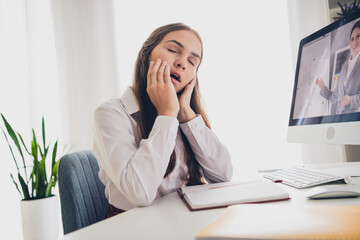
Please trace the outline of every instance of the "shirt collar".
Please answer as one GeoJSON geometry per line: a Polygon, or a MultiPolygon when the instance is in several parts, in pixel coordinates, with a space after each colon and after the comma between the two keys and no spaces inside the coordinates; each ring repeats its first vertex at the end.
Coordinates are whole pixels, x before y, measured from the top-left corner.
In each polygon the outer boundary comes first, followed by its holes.
{"type": "Polygon", "coordinates": [[[360,54],[358,52],[357,55],[352,59],[350,59],[350,62],[356,62],[360,54]]]}
{"type": "Polygon", "coordinates": [[[133,91],[130,86],[129,86],[124,92],[121,98],[121,100],[124,106],[129,114],[130,115],[134,114],[135,113],[139,112],[140,109],[139,108],[137,100],[133,91]]]}

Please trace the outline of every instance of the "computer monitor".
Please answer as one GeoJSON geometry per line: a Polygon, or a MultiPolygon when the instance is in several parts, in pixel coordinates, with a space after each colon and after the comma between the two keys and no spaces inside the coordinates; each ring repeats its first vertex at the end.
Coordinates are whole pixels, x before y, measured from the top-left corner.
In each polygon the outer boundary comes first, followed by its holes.
{"type": "Polygon", "coordinates": [[[295,77],[292,102],[288,130],[288,142],[307,143],[338,144],[360,145],[360,59],[358,51],[360,51],[360,10],[351,15],[331,24],[307,37],[300,42],[295,77]]]}

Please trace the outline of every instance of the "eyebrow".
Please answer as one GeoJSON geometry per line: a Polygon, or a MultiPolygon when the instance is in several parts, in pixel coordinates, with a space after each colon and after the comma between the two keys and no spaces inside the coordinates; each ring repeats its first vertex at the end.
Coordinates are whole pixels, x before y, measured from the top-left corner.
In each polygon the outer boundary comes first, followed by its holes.
{"type": "MultiPolygon", "coordinates": [[[[175,40],[169,40],[166,42],[172,42],[176,44],[183,49],[184,49],[183,43],[182,45],[180,42],[179,42],[175,40]]],[[[201,59],[201,57],[197,54],[193,52],[190,53],[193,55],[193,56],[198,58],[201,59]]]]}

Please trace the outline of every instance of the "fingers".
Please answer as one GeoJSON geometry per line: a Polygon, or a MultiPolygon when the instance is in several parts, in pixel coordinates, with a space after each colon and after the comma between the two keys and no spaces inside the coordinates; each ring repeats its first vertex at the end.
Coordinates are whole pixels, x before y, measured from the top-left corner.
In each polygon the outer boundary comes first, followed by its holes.
{"type": "MultiPolygon", "coordinates": [[[[151,61],[149,67],[147,75],[147,85],[149,86],[160,83],[164,83],[165,79],[165,67],[169,65],[168,64],[160,59],[157,59],[156,62],[151,61]]],[[[170,79],[170,69],[166,72],[168,72],[168,79],[170,79]]]]}
{"type": "Polygon", "coordinates": [[[167,84],[171,83],[170,72],[170,68],[168,64],[165,65],[165,71],[164,69],[163,75],[164,83],[167,84]]]}
{"type": "Polygon", "coordinates": [[[151,76],[152,83],[157,83],[158,81],[157,77],[157,73],[161,64],[161,59],[157,59],[157,60],[154,65],[151,71],[150,78],[151,76]]]}
{"type": "MultiPolygon", "coordinates": [[[[165,65],[166,67],[167,63],[164,61],[163,61],[160,66],[157,72],[157,83],[159,84],[163,84],[164,82],[165,65]]],[[[160,61],[161,63],[161,60],[160,61]]]]}
{"type": "Polygon", "coordinates": [[[150,86],[157,83],[157,72],[159,68],[161,63],[161,59],[157,59],[157,61],[155,62],[151,61],[149,66],[148,75],[147,73],[148,86],[150,86]]]}
{"type": "Polygon", "coordinates": [[[192,94],[192,92],[195,86],[197,78],[197,75],[195,75],[193,79],[186,85],[185,90],[189,90],[192,94]]]}
{"type": "Polygon", "coordinates": [[[195,86],[197,79],[197,75],[195,75],[193,79],[190,81],[189,85],[193,88],[195,86]]]}

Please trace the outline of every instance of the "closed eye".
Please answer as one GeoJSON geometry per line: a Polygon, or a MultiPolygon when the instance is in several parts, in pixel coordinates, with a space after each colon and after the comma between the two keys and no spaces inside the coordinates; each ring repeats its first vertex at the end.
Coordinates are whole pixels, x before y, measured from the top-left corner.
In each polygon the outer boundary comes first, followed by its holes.
{"type": "Polygon", "coordinates": [[[190,60],[188,60],[191,65],[195,66],[193,62],[190,60]]]}
{"type": "Polygon", "coordinates": [[[169,52],[175,53],[177,52],[171,49],[168,49],[169,52]]]}

